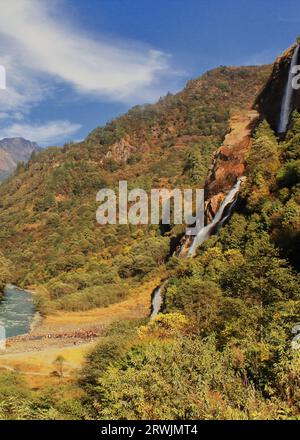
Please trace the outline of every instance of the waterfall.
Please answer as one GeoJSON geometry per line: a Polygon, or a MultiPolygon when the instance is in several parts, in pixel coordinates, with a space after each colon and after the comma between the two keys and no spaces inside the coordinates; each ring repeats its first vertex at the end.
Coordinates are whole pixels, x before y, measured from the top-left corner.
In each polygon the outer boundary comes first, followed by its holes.
{"type": "Polygon", "coordinates": [[[150,318],[156,317],[161,308],[162,304],[162,299],[161,290],[163,286],[163,285],[156,287],[154,291],[153,291],[151,303],[152,309],[150,318]]]}
{"type": "Polygon", "coordinates": [[[299,50],[299,46],[298,44],[294,50],[290,65],[288,77],[281,105],[281,109],[279,122],[278,127],[278,133],[284,133],[286,132],[289,121],[291,110],[292,101],[293,93],[292,81],[293,77],[293,67],[297,64],[299,50]]]}
{"type": "MultiPolygon", "coordinates": [[[[226,196],[220,207],[217,212],[212,222],[202,228],[194,238],[194,239],[187,255],[189,257],[193,257],[198,247],[206,240],[216,231],[221,228],[225,221],[229,218],[236,203],[241,184],[244,181],[245,177],[240,177],[236,183],[226,196]]],[[[160,311],[163,301],[161,291],[166,281],[162,284],[154,289],[151,302],[152,309],[150,319],[154,318],[160,311]]]]}
{"type": "Polygon", "coordinates": [[[197,249],[201,244],[211,236],[213,232],[219,229],[231,214],[233,208],[236,202],[237,197],[240,187],[243,178],[240,178],[226,196],[215,216],[212,222],[201,229],[195,237],[189,250],[188,256],[194,256],[197,249]]]}

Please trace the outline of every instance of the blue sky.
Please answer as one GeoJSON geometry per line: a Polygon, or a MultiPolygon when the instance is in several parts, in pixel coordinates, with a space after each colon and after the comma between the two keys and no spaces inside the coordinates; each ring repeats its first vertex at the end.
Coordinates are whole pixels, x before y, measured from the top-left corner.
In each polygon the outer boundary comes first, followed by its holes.
{"type": "Polygon", "coordinates": [[[208,69],[221,65],[244,65],[270,63],[300,35],[300,0],[159,0],[10,0],[0,0],[0,64],[7,69],[7,89],[0,91],[0,137],[24,136],[43,145],[61,145],[66,141],[83,139],[93,128],[124,112],[134,104],[154,101],[169,91],[174,92],[180,90],[189,79],[198,76],[208,69]]]}

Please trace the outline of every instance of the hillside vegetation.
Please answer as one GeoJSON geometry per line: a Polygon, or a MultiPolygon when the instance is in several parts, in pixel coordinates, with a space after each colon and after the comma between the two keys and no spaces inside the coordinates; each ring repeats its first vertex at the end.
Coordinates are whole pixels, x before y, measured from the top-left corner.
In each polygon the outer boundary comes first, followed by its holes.
{"type": "Polygon", "coordinates": [[[235,213],[219,233],[203,244],[193,259],[181,259],[170,255],[170,242],[179,232],[176,227],[165,230],[159,227],[149,228],[101,227],[95,224],[95,192],[102,186],[114,186],[120,178],[127,178],[132,186],[202,184],[213,149],[219,145],[227,129],[228,117],[233,109],[249,105],[269,69],[264,67],[243,69],[220,68],[189,84],[186,89],[175,97],[169,96],[154,106],[135,109],[102,129],[96,129],[84,143],[46,151],[34,158],[1,188],[3,204],[0,219],[3,229],[1,244],[3,251],[16,265],[16,280],[25,284],[38,284],[40,289],[40,306],[46,311],[56,308],[81,309],[116,301],[126,293],[126,288],[158,273],[159,265],[170,275],[163,288],[163,311],[155,319],[119,321],[110,327],[89,354],[76,382],[36,392],[29,390],[17,375],[0,374],[0,418],[101,419],[299,419],[299,403],[300,351],[296,345],[294,325],[299,322],[300,304],[299,258],[300,216],[300,174],[299,163],[300,115],[294,111],[290,128],[285,139],[280,142],[265,120],[261,121],[253,134],[251,147],[246,162],[247,181],[242,190],[235,213]],[[169,144],[165,145],[166,126],[159,128],[160,119],[171,127],[171,119],[176,126],[169,144]],[[199,129],[197,121],[209,113],[209,134],[205,123],[199,129]],[[206,104],[192,119],[201,98],[206,104]],[[174,102],[176,110],[165,111],[174,102]],[[151,122],[145,115],[153,111],[151,122]],[[127,156],[119,160],[120,150],[127,156]],[[200,163],[203,175],[197,175],[200,163]],[[135,153],[128,145],[138,148],[135,153]]]}
{"type": "Polygon", "coordinates": [[[267,123],[263,122],[256,131],[247,162],[248,180],[243,192],[238,210],[218,237],[212,237],[202,248],[194,260],[169,260],[169,266],[176,267],[176,273],[168,282],[164,290],[165,311],[146,326],[139,327],[135,335],[124,342],[120,332],[114,350],[109,352],[108,347],[98,346],[84,372],[83,382],[96,418],[152,419],[188,419],[193,418],[216,419],[265,419],[298,418],[300,361],[299,351],[292,348],[292,329],[299,319],[300,307],[300,280],[296,270],[299,264],[295,251],[300,232],[299,217],[300,206],[299,193],[300,174],[298,168],[299,154],[295,150],[300,132],[300,114],[294,113],[293,125],[284,142],[278,143],[267,123]],[[132,348],[126,349],[129,342],[132,348]]]}
{"type": "Polygon", "coordinates": [[[21,286],[32,286],[39,292],[38,305],[43,312],[49,312],[54,309],[81,310],[104,305],[123,299],[130,285],[138,282],[166,261],[169,255],[172,236],[176,237],[180,231],[178,227],[173,233],[159,226],[140,227],[129,225],[100,226],[96,222],[95,216],[97,205],[95,200],[97,191],[104,187],[116,188],[120,179],[128,180],[130,189],[136,187],[147,189],[163,186],[168,187],[191,185],[203,186],[213,152],[220,144],[228,128],[228,120],[233,109],[250,106],[254,94],[260,90],[270,70],[269,66],[258,67],[232,68],[220,67],[189,83],[184,90],[176,95],[168,95],[156,104],[134,107],[125,115],[100,128],[96,128],[84,142],[57,148],[53,147],[33,156],[26,165],[19,165],[15,174],[0,187],[0,250],[15,264],[14,282],[21,286]]]}

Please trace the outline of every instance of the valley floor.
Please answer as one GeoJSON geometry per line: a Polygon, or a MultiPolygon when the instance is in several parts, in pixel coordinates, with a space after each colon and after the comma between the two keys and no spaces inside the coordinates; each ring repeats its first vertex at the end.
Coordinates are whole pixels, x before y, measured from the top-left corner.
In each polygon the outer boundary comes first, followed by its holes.
{"type": "Polygon", "coordinates": [[[132,290],[126,300],[103,308],[99,308],[83,312],[59,312],[41,319],[30,333],[26,335],[8,339],[5,351],[0,352],[0,368],[9,371],[17,371],[25,376],[30,385],[38,388],[58,380],[52,375],[55,370],[54,361],[59,355],[64,357],[64,380],[70,380],[82,366],[86,355],[95,344],[105,340],[104,331],[115,321],[145,318],[149,316],[151,307],[151,293],[161,280],[157,279],[147,283],[140,287],[132,290]]]}

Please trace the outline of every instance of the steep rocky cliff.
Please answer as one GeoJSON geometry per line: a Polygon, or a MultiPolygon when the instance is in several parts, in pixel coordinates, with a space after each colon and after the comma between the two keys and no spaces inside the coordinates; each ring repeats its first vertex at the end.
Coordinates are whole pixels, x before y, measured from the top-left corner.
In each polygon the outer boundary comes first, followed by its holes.
{"type": "Polygon", "coordinates": [[[232,187],[238,178],[244,175],[245,167],[245,159],[250,147],[251,141],[251,135],[253,130],[256,125],[259,114],[254,110],[245,110],[234,114],[230,120],[230,131],[226,136],[222,146],[216,151],[206,184],[206,218],[209,223],[213,218],[225,195],[232,187]]]}
{"type": "MultiPolygon", "coordinates": [[[[226,136],[222,146],[215,152],[211,168],[209,172],[205,187],[206,191],[206,221],[210,222],[214,216],[226,194],[236,181],[238,177],[243,176],[245,169],[245,160],[251,146],[251,135],[259,120],[266,119],[272,128],[276,131],[278,126],[283,96],[288,78],[290,63],[296,44],[294,44],[279,57],[275,61],[269,78],[265,85],[254,101],[253,109],[239,111],[231,117],[229,124],[231,129],[226,136]]],[[[291,110],[300,110],[300,89],[293,92],[291,110]]],[[[300,59],[296,62],[300,64],[300,59]]]]}
{"type": "MultiPolygon", "coordinates": [[[[278,126],[282,100],[288,76],[291,59],[296,45],[294,44],[289,48],[280,56],[275,61],[272,72],[268,81],[256,100],[254,106],[260,114],[262,118],[266,119],[272,128],[276,131],[278,126]]],[[[292,109],[300,110],[300,89],[294,91],[292,101],[292,109]]],[[[300,52],[299,54],[297,64],[300,64],[300,52]]]]}

